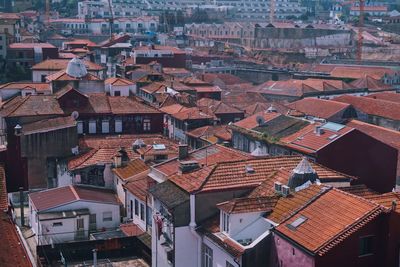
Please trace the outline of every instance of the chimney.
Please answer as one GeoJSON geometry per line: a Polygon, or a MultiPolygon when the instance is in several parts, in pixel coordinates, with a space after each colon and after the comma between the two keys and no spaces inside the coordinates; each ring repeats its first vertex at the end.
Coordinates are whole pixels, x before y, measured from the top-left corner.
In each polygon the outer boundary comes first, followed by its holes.
{"type": "Polygon", "coordinates": [[[395,211],[397,206],[397,201],[393,200],[392,202],[391,209],[393,211],[395,211]]]}
{"type": "Polygon", "coordinates": [[[317,136],[319,136],[324,133],[324,132],[320,125],[316,125],[318,126],[315,126],[315,131],[314,131],[317,136]]]}
{"type": "Polygon", "coordinates": [[[188,157],[188,145],[186,144],[179,144],[178,149],[178,159],[181,160],[182,160],[188,157]]]}
{"type": "Polygon", "coordinates": [[[117,168],[121,167],[122,165],[122,157],[121,153],[118,152],[114,157],[114,167],[117,168]]]}

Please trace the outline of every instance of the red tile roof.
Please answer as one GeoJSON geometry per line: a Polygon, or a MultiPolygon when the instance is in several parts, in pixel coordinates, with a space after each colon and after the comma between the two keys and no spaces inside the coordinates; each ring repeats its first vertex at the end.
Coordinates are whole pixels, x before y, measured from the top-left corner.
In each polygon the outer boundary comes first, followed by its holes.
{"type": "Polygon", "coordinates": [[[38,92],[51,92],[50,88],[50,84],[48,83],[24,82],[11,82],[6,84],[0,85],[0,90],[5,89],[20,89],[18,90],[27,89],[33,89],[37,91],[38,92]]]}
{"type": "MultiPolygon", "coordinates": [[[[70,60],[66,59],[48,59],[32,66],[32,70],[47,70],[58,71],[66,69],[70,60]]],[[[87,60],[82,60],[82,61],[85,65],[88,71],[98,71],[106,69],[105,67],[87,60]]]]}
{"type": "Polygon", "coordinates": [[[400,93],[392,92],[382,92],[378,93],[374,93],[366,96],[364,97],[375,99],[388,101],[398,103],[400,103],[400,93]]]}
{"type": "Polygon", "coordinates": [[[219,114],[243,114],[243,111],[240,110],[224,103],[220,101],[208,98],[203,98],[197,101],[197,107],[204,112],[211,116],[219,114]]]}
{"type": "Polygon", "coordinates": [[[47,115],[63,115],[64,113],[60,107],[58,103],[53,96],[49,95],[31,95],[24,97],[18,96],[5,103],[2,107],[0,114],[4,117],[11,117],[47,115]]]}
{"type": "Polygon", "coordinates": [[[291,193],[289,196],[279,198],[271,213],[267,215],[268,219],[278,224],[287,219],[311,200],[323,192],[323,186],[312,184],[306,188],[296,192],[291,193]]]}
{"type": "Polygon", "coordinates": [[[127,79],[121,78],[113,78],[113,77],[105,80],[105,84],[110,84],[116,86],[122,86],[133,85],[136,84],[132,81],[127,79]]]}
{"type": "Polygon", "coordinates": [[[330,72],[331,77],[346,78],[359,79],[364,77],[369,76],[380,81],[385,75],[386,74],[392,75],[396,72],[392,70],[393,69],[382,67],[373,67],[359,66],[355,67],[351,66],[333,66],[333,68],[330,72]]]}
{"type": "Polygon", "coordinates": [[[44,211],[65,205],[78,201],[84,201],[106,203],[110,204],[119,205],[120,204],[117,196],[111,190],[101,189],[91,187],[77,186],[71,186],[60,187],[32,193],[28,194],[33,205],[38,212],[44,211]]]}
{"type": "Polygon", "coordinates": [[[198,77],[202,80],[208,83],[214,84],[215,83],[219,83],[219,81],[223,82],[226,85],[230,85],[245,84],[250,83],[236,76],[231,74],[219,73],[204,73],[206,74],[202,74],[198,77]]]}
{"type": "Polygon", "coordinates": [[[354,130],[353,128],[347,126],[343,126],[340,130],[336,131],[331,130],[324,127],[324,123],[319,125],[323,130],[322,133],[318,135],[315,131],[315,129],[318,124],[310,124],[293,134],[280,139],[280,143],[282,143],[286,146],[292,149],[305,153],[310,154],[314,153],[323,148],[329,144],[334,142],[348,133],[354,130]]]}
{"type": "Polygon", "coordinates": [[[133,179],[129,180],[124,186],[124,188],[125,188],[136,197],[142,201],[145,202],[148,195],[148,193],[149,185],[153,183],[155,181],[149,177],[148,176],[148,172],[146,171],[138,175],[133,179]]]}
{"type": "Polygon", "coordinates": [[[255,128],[259,126],[259,122],[258,124],[257,119],[259,117],[262,117],[265,123],[272,120],[280,116],[281,116],[281,114],[276,112],[270,112],[262,111],[260,112],[255,114],[242,120],[235,123],[234,124],[235,126],[247,129],[248,130],[254,129],[255,128]]]}
{"type": "MultiPolygon", "coordinates": [[[[69,160],[68,165],[68,171],[72,171],[84,168],[91,166],[102,164],[109,164],[113,162],[113,158],[118,152],[121,149],[119,148],[94,148],[87,152],[81,154],[69,160]]],[[[134,153],[131,149],[127,150],[128,156],[131,160],[136,158],[139,156],[134,153]]]]}
{"type": "Polygon", "coordinates": [[[143,234],[144,232],[139,226],[133,223],[127,223],[125,224],[121,224],[120,227],[121,231],[127,236],[138,236],[143,234]]]}
{"type": "Polygon", "coordinates": [[[214,136],[218,138],[220,138],[227,141],[231,140],[232,131],[229,129],[227,125],[214,125],[212,126],[205,126],[198,128],[186,133],[187,135],[192,137],[195,138],[203,138],[207,140],[208,140],[214,136]]]}
{"type": "Polygon", "coordinates": [[[240,213],[259,212],[271,212],[274,208],[279,198],[280,197],[274,196],[269,196],[267,197],[262,197],[250,198],[252,197],[237,198],[224,202],[217,204],[218,208],[223,211],[230,214],[240,213]]]}
{"type": "MultiPolygon", "coordinates": [[[[201,164],[207,166],[211,166],[216,164],[216,163],[235,160],[239,160],[251,158],[249,154],[216,144],[214,144],[209,146],[201,148],[197,150],[191,151],[188,156],[185,160],[193,160],[197,161],[201,164]]],[[[175,174],[179,171],[179,166],[180,164],[178,159],[175,159],[162,163],[154,167],[158,171],[168,176],[175,174]]]]}
{"type": "Polygon", "coordinates": [[[373,99],[366,97],[360,97],[349,95],[343,95],[333,99],[335,101],[351,104],[354,108],[363,112],[367,114],[395,120],[400,120],[400,103],[397,103],[389,101],[377,99],[373,99]]]}
{"type": "Polygon", "coordinates": [[[313,98],[306,98],[291,103],[286,106],[292,109],[304,113],[304,114],[326,119],[329,119],[351,106],[349,104],[332,101],[313,98]]]}
{"type": "Polygon", "coordinates": [[[64,69],[54,73],[47,76],[46,75],[46,80],[50,82],[55,81],[69,81],[88,80],[101,80],[100,78],[90,73],[87,73],[87,75],[81,78],[79,78],[73,77],[67,74],[65,69],[64,69]]]}
{"type": "Polygon", "coordinates": [[[145,163],[143,160],[137,158],[129,162],[124,166],[116,168],[113,168],[113,172],[120,178],[123,180],[126,180],[130,178],[148,170],[149,170],[149,168],[145,163]]]}
{"type": "Polygon", "coordinates": [[[22,131],[24,135],[34,134],[39,133],[41,133],[63,129],[77,126],[76,125],[76,121],[70,116],[66,116],[68,117],[60,117],[49,119],[42,120],[31,123],[25,124],[22,125],[22,131]]]}
{"type": "Polygon", "coordinates": [[[318,196],[288,219],[280,224],[275,229],[278,234],[287,238],[301,246],[312,253],[315,253],[321,256],[340,243],[353,233],[369,222],[373,220],[383,212],[382,208],[377,204],[367,200],[342,191],[334,188],[331,189],[327,188],[325,192],[318,196]],[[290,225],[300,218],[304,218],[305,221],[296,227],[290,225]]]}
{"type": "Polygon", "coordinates": [[[211,119],[214,117],[202,112],[199,108],[195,107],[192,108],[188,108],[173,114],[172,115],[174,118],[182,121],[189,120],[194,120],[211,119]]]}
{"type": "Polygon", "coordinates": [[[179,112],[187,110],[188,108],[183,106],[179,104],[171,104],[173,105],[166,106],[161,108],[160,110],[165,113],[170,115],[175,114],[179,112]]]}
{"type": "Polygon", "coordinates": [[[14,49],[34,49],[35,47],[46,48],[56,48],[55,46],[49,43],[13,43],[9,45],[9,48],[14,49]]]}
{"type": "MultiPolygon", "coordinates": [[[[281,175],[281,182],[286,184],[290,176],[290,171],[294,169],[301,160],[301,157],[291,156],[283,156],[281,157],[269,157],[236,161],[232,161],[221,162],[211,167],[203,167],[199,170],[193,172],[181,174],[176,173],[168,178],[181,188],[188,192],[205,191],[225,190],[236,188],[255,188],[263,184],[263,191],[268,192],[270,187],[272,191],[274,181],[278,178],[273,176],[278,170],[281,175]],[[254,172],[249,173],[245,171],[248,166],[252,167],[254,172]],[[279,170],[279,168],[285,168],[285,170],[279,170]]],[[[352,177],[333,171],[315,163],[310,163],[317,173],[321,181],[325,180],[332,181],[351,181],[352,177]]]]}
{"type": "Polygon", "coordinates": [[[393,87],[385,84],[378,79],[374,79],[374,78],[368,75],[364,76],[366,77],[362,77],[350,83],[352,85],[358,88],[366,88],[370,91],[375,91],[388,90],[393,89],[393,87]]]}

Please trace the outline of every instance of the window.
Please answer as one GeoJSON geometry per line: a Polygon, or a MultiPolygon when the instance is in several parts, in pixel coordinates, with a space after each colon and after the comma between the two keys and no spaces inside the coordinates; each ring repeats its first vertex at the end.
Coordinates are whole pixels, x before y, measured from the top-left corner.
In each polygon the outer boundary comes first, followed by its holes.
{"type": "Polygon", "coordinates": [[[224,232],[229,232],[229,214],[228,214],[224,212],[222,212],[222,227],[221,227],[224,232]]]}
{"type": "Polygon", "coordinates": [[[234,265],[227,261],[226,262],[226,267],[234,267],[234,265]]]}
{"type": "Polygon", "coordinates": [[[102,133],[109,133],[109,121],[107,120],[103,120],[102,123],[102,133]]]}
{"type": "Polygon", "coordinates": [[[63,223],[61,222],[54,222],[53,225],[53,227],[59,227],[63,225],[63,223]]]}
{"type": "Polygon", "coordinates": [[[133,202],[134,201],[130,200],[130,218],[133,219],[133,202]]]}
{"type": "Polygon", "coordinates": [[[89,121],[89,133],[91,134],[95,134],[96,132],[96,121],[89,121]]]}
{"type": "Polygon", "coordinates": [[[373,246],[374,236],[363,236],[365,237],[361,237],[359,243],[359,256],[373,255],[373,246]]]}
{"type": "Polygon", "coordinates": [[[135,215],[138,216],[139,214],[139,203],[137,199],[135,199],[135,215]]]}
{"type": "Polygon", "coordinates": [[[114,90],[114,96],[121,96],[121,92],[116,90],[115,92],[114,90]]]}
{"type": "MultiPolygon", "coordinates": [[[[41,75],[41,82],[46,82],[46,76],[48,75],[41,75]]],[[[0,47],[0,49],[1,49],[1,48],[0,47]]]]}
{"type": "Polygon", "coordinates": [[[143,130],[146,131],[150,131],[151,127],[151,124],[150,119],[144,119],[143,122],[143,130]]]}
{"type": "Polygon", "coordinates": [[[144,204],[141,203],[140,206],[140,218],[143,222],[145,217],[145,215],[144,217],[145,209],[144,204]]]}
{"type": "Polygon", "coordinates": [[[112,221],[112,212],[103,212],[103,222],[110,221],[112,221]]]}
{"type": "Polygon", "coordinates": [[[83,134],[83,122],[81,121],[77,121],[77,133],[79,134],[83,134]]]}
{"type": "Polygon", "coordinates": [[[117,133],[121,133],[122,131],[122,120],[118,119],[116,120],[115,121],[115,132],[117,133]]]}
{"type": "Polygon", "coordinates": [[[213,267],[213,253],[212,249],[207,246],[208,245],[203,244],[203,248],[202,263],[202,267],[213,267]]]}

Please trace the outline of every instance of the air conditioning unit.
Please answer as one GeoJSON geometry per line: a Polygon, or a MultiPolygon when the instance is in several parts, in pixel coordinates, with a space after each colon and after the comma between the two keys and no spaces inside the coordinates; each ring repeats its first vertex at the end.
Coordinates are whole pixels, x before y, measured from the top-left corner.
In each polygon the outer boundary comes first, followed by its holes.
{"type": "Polygon", "coordinates": [[[286,197],[287,196],[290,194],[290,187],[289,187],[286,185],[282,185],[281,190],[282,188],[282,195],[286,197]]]}

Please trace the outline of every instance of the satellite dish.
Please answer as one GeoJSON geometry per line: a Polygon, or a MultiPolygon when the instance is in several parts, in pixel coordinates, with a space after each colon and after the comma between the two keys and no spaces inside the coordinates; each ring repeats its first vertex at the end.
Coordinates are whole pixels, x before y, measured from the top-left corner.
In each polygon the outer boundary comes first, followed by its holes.
{"type": "Polygon", "coordinates": [[[257,122],[259,126],[263,125],[265,122],[264,118],[261,116],[257,116],[256,118],[256,122],[257,122]]]}
{"type": "Polygon", "coordinates": [[[75,120],[77,120],[79,116],[79,115],[78,111],[73,111],[71,115],[71,117],[75,120]]]}

